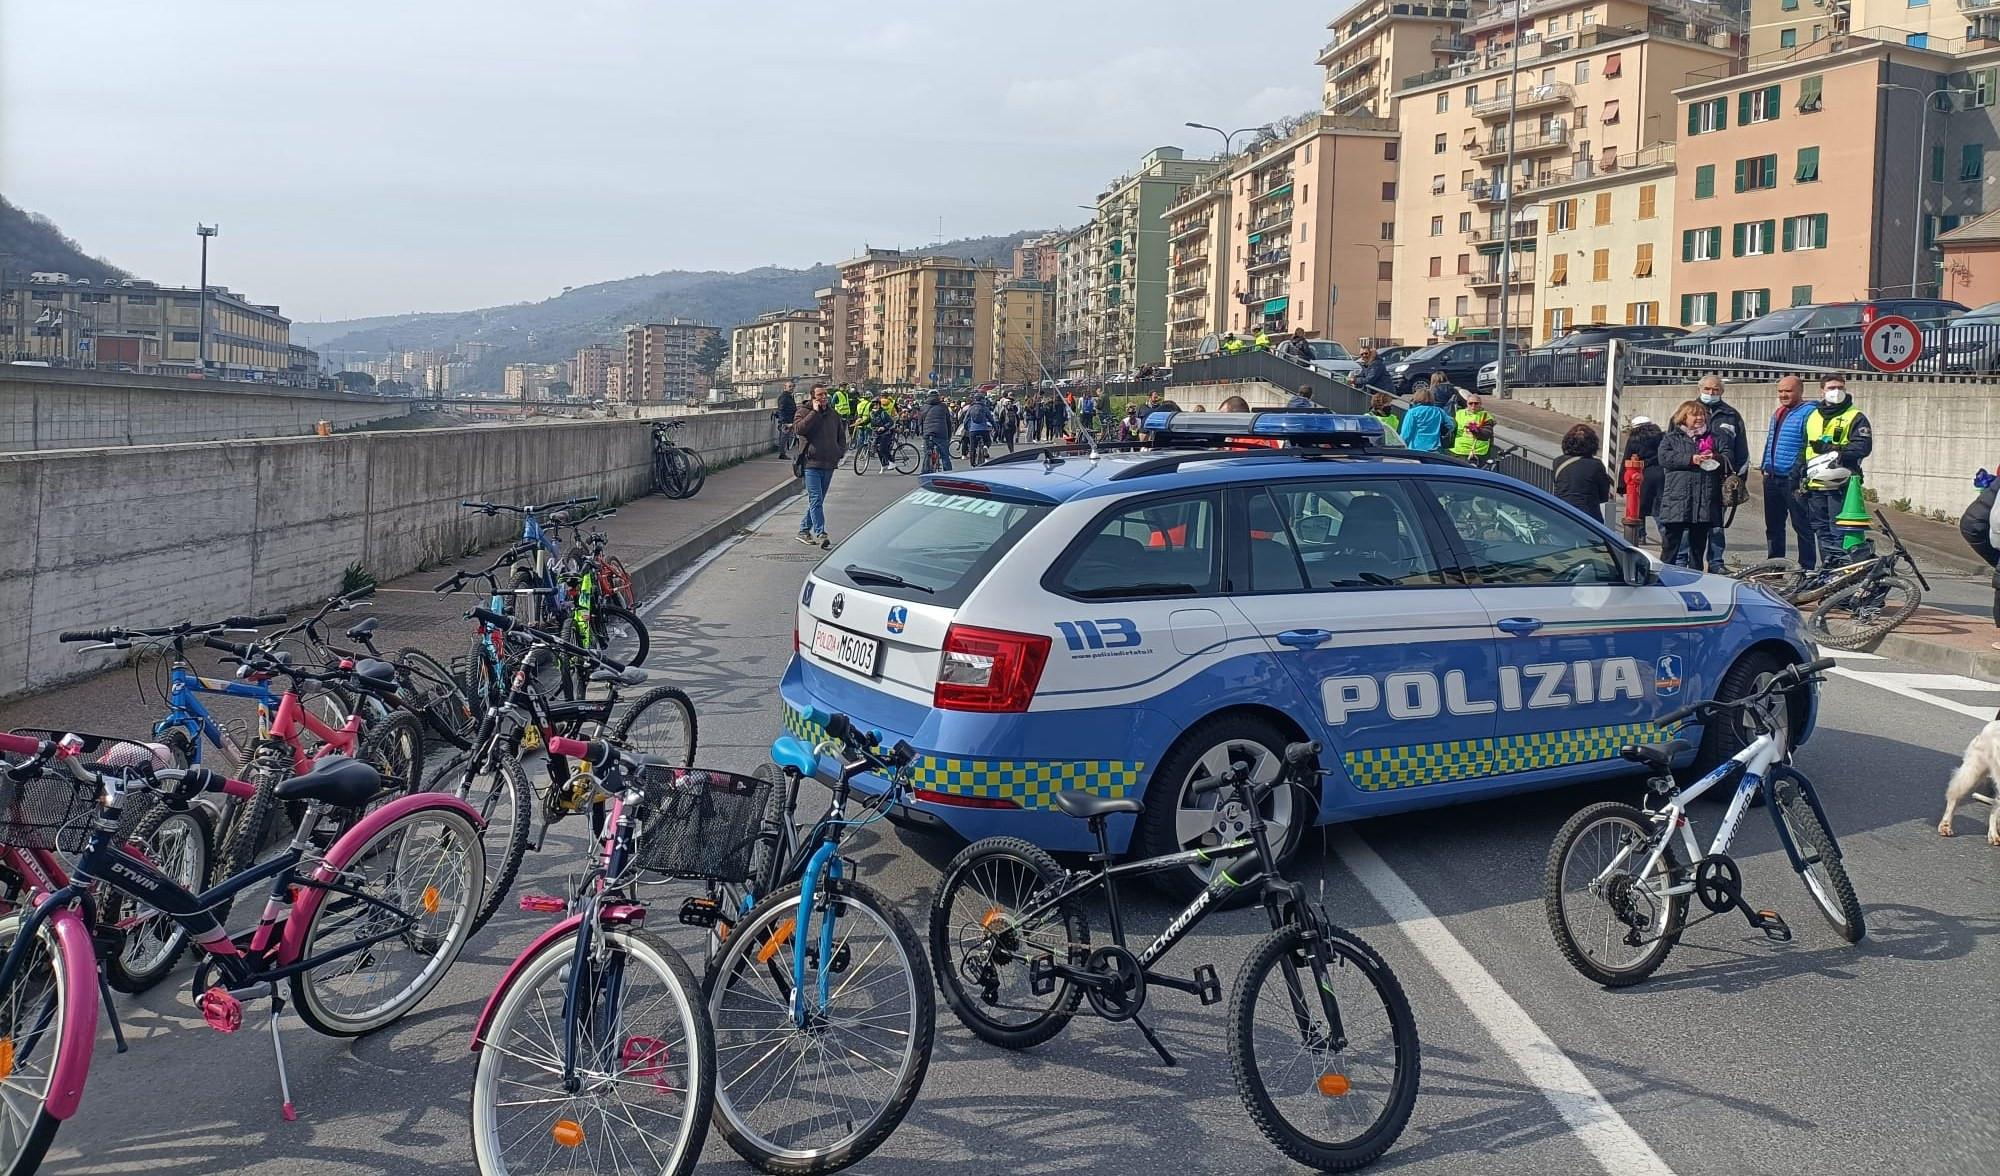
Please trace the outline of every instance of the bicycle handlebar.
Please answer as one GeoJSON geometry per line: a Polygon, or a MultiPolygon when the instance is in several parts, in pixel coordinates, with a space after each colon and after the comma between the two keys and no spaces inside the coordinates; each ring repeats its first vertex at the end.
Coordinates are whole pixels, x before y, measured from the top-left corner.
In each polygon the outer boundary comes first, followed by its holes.
{"type": "Polygon", "coordinates": [[[58,640],[65,643],[127,641],[137,639],[179,637],[237,629],[254,629],[283,622],[288,619],[285,613],[231,616],[218,621],[205,623],[183,622],[177,625],[147,628],[130,628],[118,627],[89,630],[63,631],[58,634],[58,640]]]}
{"type": "Polygon", "coordinates": [[[1763,689],[1733,701],[1714,699],[1693,703],[1662,715],[1653,721],[1656,726],[1672,726],[1705,712],[1720,710],[1736,710],[1776,693],[1787,693],[1802,686],[1820,673],[1835,666],[1835,659],[1820,658],[1810,662],[1787,666],[1774,675],[1763,689]]]}
{"type": "MultiPolygon", "coordinates": [[[[1259,787],[1266,790],[1280,782],[1288,776],[1302,770],[1307,763],[1317,762],[1323,746],[1317,741],[1308,740],[1287,745],[1283,753],[1286,769],[1284,774],[1259,787]]],[[[1232,761],[1230,768],[1223,773],[1195,785],[1190,792],[1196,796],[1208,794],[1226,787],[1250,784],[1249,775],[1250,766],[1247,762],[1232,761]]]]}
{"type": "Polygon", "coordinates": [[[516,619],[483,607],[474,606],[466,616],[506,633],[519,633],[535,643],[546,645],[572,655],[586,658],[605,668],[623,673],[631,667],[594,650],[578,646],[516,619]]]}
{"type": "Polygon", "coordinates": [[[849,750],[873,766],[890,769],[892,774],[915,759],[914,749],[905,741],[899,741],[885,753],[876,750],[882,743],[882,733],[872,730],[860,730],[846,713],[830,713],[814,708],[804,712],[805,721],[825,729],[828,739],[842,743],[849,750]]]}
{"type": "Polygon", "coordinates": [[[587,504],[599,501],[600,495],[589,495],[531,505],[510,504],[461,500],[460,507],[479,510],[489,515],[504,511],[529,515],[534,515],[568,506],[587,504]]]}
{"type": "Polygon", "coordinates": [[[11,754],[32,756],[40,754],[43,741],[34,737],[0,732],[0,752],[11,754]]]}

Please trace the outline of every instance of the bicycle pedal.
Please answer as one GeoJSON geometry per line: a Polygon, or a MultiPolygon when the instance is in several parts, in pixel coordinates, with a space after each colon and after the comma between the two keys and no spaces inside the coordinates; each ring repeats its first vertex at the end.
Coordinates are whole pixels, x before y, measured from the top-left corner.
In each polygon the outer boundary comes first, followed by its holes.
{"type": "Polygon", "coordinates": [[[719,901],[713,898],[702,896],[691,896],[683,900],[679,912],[679,922],[684,925],[707,928],[715,927],[721,917],[721,906],[719,901]]]}
{"type": "Polygon", "coordinates": [[[222,1033],[233,1033],[240,1029],[242,1022],[242,1011],[240,1001],[219,987],[212,987],[202,994],[198,1001],[198,1005],[205,1020],[210,1027],[222,1033]]]}
{"type": "Polygon", "coordinates": [[[1197,994],[1201,1004],[1205,1006],[1222,1002],[1223,994],[1218,975],[1212,965],[1202,964],[1194,970],[1193,979],[1198,989],[1197,994]]]}
{"type": "Polygon", "coordinates": [[[1753,913],[1752,925],[1761,930],[1772,942],[1790,942],[1793,938],[1792,933],[1781,917],[1775,911],[1759,910],[1753,913]]]}
{"type": "Polygon", "coordinates": [[[566,900],[556,896],[525,894],[519,897],[518,904],[520,910],[541,913],[561,913],[566,911],[568,904],[566,900]]]}
{"type": "Polygon", "coordinates": [[[1054,970],[1052,957],[1046,955],[1036,957],[1029,962],[1029,985],[1031,993],[1036,996],[1051,996],[1057,988],[1058,976],[1054,970]]]}

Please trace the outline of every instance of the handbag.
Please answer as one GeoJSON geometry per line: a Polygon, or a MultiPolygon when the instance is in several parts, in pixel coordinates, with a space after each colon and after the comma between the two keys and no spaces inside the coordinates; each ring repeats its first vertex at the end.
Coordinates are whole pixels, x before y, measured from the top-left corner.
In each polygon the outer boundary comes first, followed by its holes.
{"type": "Polygon", "coordinates": [[[792,461],[792,473],[795,478],[803,479],[806,466],[807,444],[802,443],[792,461]]]}
{"type": "Polygon", "coordinates": [[[1726,471],[1721,484],[1722,503],[1725,509],[1732,509],[1748,503],[1749,495],[1746,479],[1732,468],[1727,458],[1722,457],[1726,471]]]}

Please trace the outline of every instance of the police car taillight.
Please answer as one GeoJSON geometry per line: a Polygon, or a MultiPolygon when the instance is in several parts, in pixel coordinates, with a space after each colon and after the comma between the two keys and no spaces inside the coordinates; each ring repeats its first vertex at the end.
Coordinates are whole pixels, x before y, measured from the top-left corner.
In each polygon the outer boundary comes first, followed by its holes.
{"type": "Polygon", "coordinates": [[[933,704],[938,709],[995,713],[1015,713],[1027,711],[1052,646],[1050,637],[952,624],[946,632],[933,704]]]}

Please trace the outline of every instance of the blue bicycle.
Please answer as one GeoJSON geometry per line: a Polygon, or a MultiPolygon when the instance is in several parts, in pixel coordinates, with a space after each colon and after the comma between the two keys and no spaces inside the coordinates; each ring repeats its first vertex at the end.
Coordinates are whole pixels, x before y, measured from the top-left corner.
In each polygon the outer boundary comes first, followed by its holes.
{"type": "Polygon", "coordinates": [[[846,716],[815,713],[807,717],[830,735],[816,748],[787,735],[771,745],[775,762],[757,773],[772,785],[741,890],[685,901],[681,921],[716,927],[722,943],[705,983],[717,1054],[715,1123],[738,1155],[767,1172],[827,1172],[865,1158],[891,1134],[913,1103],[926,1073],[933,1039],[934,1001],[930,964],[913,928],[886,898],[853,878],[853,863],[839,852],[846,833],[881,820],[906,790],[905,771],[915,755],[906,742],[879,751],[880,734],[855,730],[846,716]],[[818,775],[822,753],[839,759],[840,772],[830,780],[831,805],[801,839],[791,819],[802,780],[818,775]],[[859,798],[859,815],[849,816],[850,780],[868,771],[891,783],[881,798],[859,798]]]}
{"type": "Polygon", "coordinates": [[[149,645],[172,651],[165,695],[169,712],[152,727],[152,738],[169,749],[180,767],[201,765],[206,746],[227,756],[229,770],[237,770],[245,761],[247,740],[241,740],[213,716],[199,698],[201,694],[234,696],[252,700],[264,715],[275,709],[281,696],[263,681],[235,681],[205,677],[195,672],[185,653],[190,639],[199,642],[208,637],[233,632],[256,632],[259,628],[287,621],[285,613],[251,616],[232,616],[216,622],[185,622],[171,626],[148,628],[113,628],[94,632],[94,637],[118,649],[149,645]]]}
{"type": "MultiPolygon", "coordinates": [[[[524,523],[521,541],[504,559],[532,559],[514,568],[509,587],[536,593],[531,622],[629,666],[643,665],[650,648],[650,636],[643,622],[631,611],[606,599],[592,575],[576,574],[564,577],[564,569],[575,564],[562,558],[558,529],[588,521],[568,517],[568,508],[595,503],[599,497],[594,495],[534,505],[463,501],[460,507],[477,510],[490,517],[506,511],[521,514],[524,523]]],[[[588,668],[557,664],[561,687],[572,696],[580,697],[588,668]]]]}

